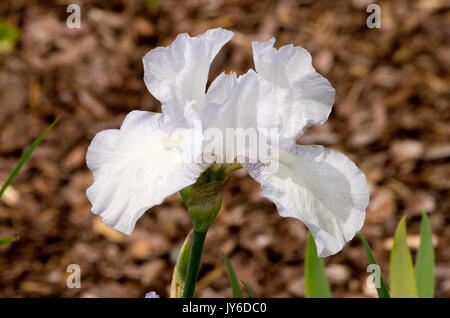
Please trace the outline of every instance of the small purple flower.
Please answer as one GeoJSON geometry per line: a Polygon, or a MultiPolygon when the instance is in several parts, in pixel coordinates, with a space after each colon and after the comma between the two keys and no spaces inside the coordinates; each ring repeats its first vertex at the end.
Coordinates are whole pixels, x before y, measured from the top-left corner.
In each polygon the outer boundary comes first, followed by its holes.
{"type": "Polygon", "coordinates": [[[149,291],[151,292],[146,293],[145,298],[160,298],[160,296],[155,292],[153,291],[149,291]]]}

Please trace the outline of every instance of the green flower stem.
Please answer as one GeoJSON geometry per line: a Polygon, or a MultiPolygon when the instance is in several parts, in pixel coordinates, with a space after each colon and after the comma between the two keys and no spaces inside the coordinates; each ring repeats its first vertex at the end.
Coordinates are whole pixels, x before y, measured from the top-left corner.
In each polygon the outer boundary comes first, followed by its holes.
{"type": "Polygon", "coordinates": [[[194,298],[196,284],[199,273],[200,264],[204,242],[207,232],[207,230],[203,232],[193,231],[193,238],[192,249],[187,269],[186,278],[185,284],[183,292],[183,298],[194,298]]]}
{"type": "Polygon", "coordinates": [[[181,190],[180,194],[185,205],[190,214],[193,225],[193,233],[192,246],[186,271],[185,272],[185,282],[182,294],[183,298],[193,298],[195,293],[195,288],[199,272],[201,258],[205,237],[210,226],[216,217],[220,210],[222,201],[221,190],[229,173],[240,168],[240,165],[217,164],[212,166],[205,170],[195,183],[181,190]]]}

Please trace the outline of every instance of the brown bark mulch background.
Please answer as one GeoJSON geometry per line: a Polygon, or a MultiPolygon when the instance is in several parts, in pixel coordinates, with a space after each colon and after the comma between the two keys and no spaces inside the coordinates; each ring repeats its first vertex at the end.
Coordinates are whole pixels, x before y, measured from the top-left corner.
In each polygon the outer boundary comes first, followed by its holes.
{"type": "MultiPolygon", "coordinates": [[[[0,55],[0,184],[5,180],[24,150],[58,114],[61,120],[34,153],[0,203],[0,237],[15,235],[21,239],[0,249],[0,297],[143,297],[147,291],[154,290],[166,298],[179,247],[192,225],[178,195],[174,195],[144,215],[131,236],[125,236],[107,227],[92,212],[84,191],[93,181],[85,162],[85,154],[90,141],[98,131],[108,128],[118,128],[128,112],[134,109],[160,111],[160,105],[145,88],[141,58],[152,48],[169,45],[179,33],[201,34],[209,28],[224,27],[237,34],[215,59],[210,74],[210,80],[224,70],[242,73],[252,66],[251,41],[276,37],[278,47],[290,43],[303,46],[311,52],[315,68],[328,79],[336,89],[336,101],[330,119],[323,125],[309,129],[299,142],[306,144],[320,144],[347,153],[365,173],[371,187],[371,200],[363,230],[388,282],[389,252],[395,227],[402,216],[407,214],[408,242],[414,254],[417,249],[421,211],[428,211],[434,235],[436,258],[436,297],[450,297],[450,90],[450,5],[446,0],[380,1],[382,29],[367,29],[367,0],[339,1],[260,1],[217,0],[81,1],[81,29],[68,29],[66,7],[71,1],[42,1],[2,0],[0,4],[0,19],[18,27],[20,36],[14,52],[0,55]],[[81,289],[69,289],[66,285],[66,266],[73,263],[81,266],[81,289]]],[[[300,221],[279,217],[273,204],[259,196],[259,185],[243,171],[238,171],[227,181],[223,207],[208,234],[198,288],[198,297],[231,297],[231,292],[220,250],[228,254],[239,277],[251,286],[258,297],[304,297],[303,266],[307,230],[300,221]]],[[[359,238],[354,238],[340,253],[325,260],[333,297],[375,297],[375,291],[366,287],[367,260],[359,238]]]]}

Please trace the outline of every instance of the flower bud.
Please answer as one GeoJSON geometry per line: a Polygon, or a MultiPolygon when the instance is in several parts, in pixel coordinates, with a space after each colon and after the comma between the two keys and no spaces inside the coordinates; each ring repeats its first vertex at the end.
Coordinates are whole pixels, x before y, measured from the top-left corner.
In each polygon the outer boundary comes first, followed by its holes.
{"type": "Polygon", "coordinates": [[[207,169],[199,178],[196,183],[180,191],[182,199],[190,214],[193,223],[194,231],[199,232],[206,232],[220,210],[222,201],[221,190],[228,175],[228,165],[224,164],[219,165],[214,165],[207,169]]]}
{"type": "Polygon", "coordinates": [[[191,231],[186,238],[183,244],[179,254],[177,262],[175,266],[172,278],[170,293],[170,298],[182,298],[182,296],[185,284],[187,269],[191,253],[193,238],[193,231],[191,231]]]}
{"type": "Polygon", "coordinates": [[[146,293],[145,298],[160,298],[160,296],[155,292],[153,291],[149,291],[151,292],[146,293]]]}

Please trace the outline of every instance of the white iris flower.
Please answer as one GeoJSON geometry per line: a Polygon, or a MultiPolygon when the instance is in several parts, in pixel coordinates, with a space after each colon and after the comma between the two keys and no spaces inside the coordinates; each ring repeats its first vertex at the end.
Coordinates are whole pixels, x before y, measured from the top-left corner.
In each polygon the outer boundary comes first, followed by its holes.
{"type": "Polygon", "coordinates": [[[181,33],[170,46],[153,49],[143,58],[145,83],[151,94],[162,103],[162,113],[132,111],[126,117],[120,129],[105,130],[96,135],[87,151],[87,164],[94,174],[94,183],[86,192],[92,204],[92,211],[101,216],[106,224],[126,234],[131,233],[139,217],[152,206],[159,204],[167,197],[196,182],[199,176],[214,162],[239,162],[261,186],[261,195],[275,203],[281,216],[296,218],[304,222],[314,237],[319,257],[337,254],[362,226],[369,197],[369,189],[364,175],[351,160],[341,153],[318,146],[300,146],[295,142],[309,126],[324,123],[330,114],[334,99],[334,88],[312,66],[311,55],[304,48],[288,45],[277,50],[273,47],[274,39],[262,43],[252,42],[256,72],[252,70],[241,76],[222,74],[215,79],[205,93],[210,64],[222,46],[232,38],[233,33],[219,28],[210,30],[199,36],[193,37],[181,33]],[[205,131],[213,128],[224,133],[228,129],[254,129],[258,135],[268,137],[269,155],[256,158],[247,148],[227,145],[229,139],[224,138],[224,150],[211,152],[205,144],[205,131]],[[274,127],[279,130],[276,141],[262,130],[274,127]]]}

